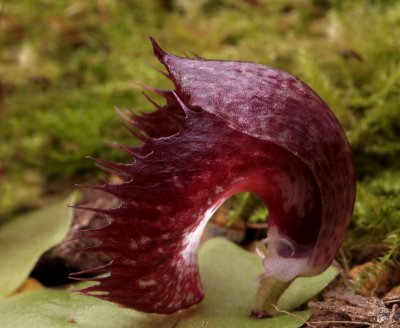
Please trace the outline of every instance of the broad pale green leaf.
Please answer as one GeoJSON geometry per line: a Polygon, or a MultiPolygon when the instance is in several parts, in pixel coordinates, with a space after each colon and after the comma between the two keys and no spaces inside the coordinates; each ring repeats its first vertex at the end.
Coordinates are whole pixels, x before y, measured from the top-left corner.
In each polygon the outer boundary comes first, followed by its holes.
{"type": "Polygon", "coordinates": [[[278,303],[278,308],[285,310],[290,311],[296,308],[310,299],[321,291],[337,276],[339,272],[337,268],[331,266],[323,273],[317,276],[309,278],[298,278],[293,282],[285,293],[281,297],[278,303]]]}
{"type": "Polygon", "coordinates": [[[112,303],[104,301],[91,297],[81,295],[63,290],[49,289],[44,289],[19,295],[0,301],[0,320],[2,328],[59,328],[68,327],[91,328],[170,328],[176,320],[175,316],[165,316],[149,315],[128,309],[122,308],[112,303]]]}
{"type": "MultiPolygon", "coordinates": [[[[201,274],[206,297],[201,304],[179,314],[168,316],[162,316],[150,315],[119,307],[111,303],[61,290],[47,289],[24,294],[0,302],[0,316],[3,327],[8,328],[14,327],[23,328],[61,327],[100,328],[104,327],[123,328],[199,328],[203,327],[212,328],[293,328],[300,327],[310,316],[309,311],[295,312],[291,315],[284,314],[271,319],[258,320],[249,317],[249,312],[254,303],[257,285],[256,279],[262,270],[261,260],[258,256],[248,253],[227,240],[218,238],[210,240],[201,248],[199,256],[201,274]]],[[[317,277],[302,279],[286,291],[282,308],[291,307],[300,302],[306,301],[305,297],[316,294],[336,275],[329,271],[317,277]]]]}
{"type": "Polygon", "coordinates": [[[8,221],[0,225],[0,297],[5,296],[11,293],[19,287],[29,275],[41,255],[50,248],[55,246],[63,240],[67,234],[72,218],[73,210],[67,207],[67,204],[73,205],[78,194],[74,193],[64,200],[50,206],[29,213],[8,221]]]}

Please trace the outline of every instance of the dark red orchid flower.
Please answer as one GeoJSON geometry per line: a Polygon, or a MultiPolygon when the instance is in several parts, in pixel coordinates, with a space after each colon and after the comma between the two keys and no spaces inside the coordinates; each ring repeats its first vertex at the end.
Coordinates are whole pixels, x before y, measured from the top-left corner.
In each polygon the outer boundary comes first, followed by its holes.
{"type": "Polygon", "coordinates": [[[107,266],[89,271],[94,272],[110,272],[99,284],[81,291],[90,295],[101,291],[94,296],[145,312],[172,313],[202,301],[203,295],[197,260],[200,237],[205,225],[215,211],[226,199],[239,192],[250,191],[263,199],[269,210],[267,246],[269,250],[264,260],[265,276],[271,276],[283,282],[290,281],[296,277],[316,275],[326,269],[332,261],[343,239],[352,214],[355,197],[355,175],[351,151],[341,126],[325,102],[303,82],[283,71],[254,63],[183,58],[165,52],[152,40],[155,55],[166,68],[176,90],[149,89],[166,98],[166,104],[158,107],[154,113],[125,117],[131,132],[145,144],[139,147],[117,146],[135,159],[130,165],[97,160],[100,166],[119,175],[125,181],[119,185],[105,184],[91,187],[114,195],[122,201],[120,207],[108,209],[91,209],[111,217],[113,223],[101,229],[83,232],[84,236],[98,239],[101,243],[93,250],[105,252],[112,260],[107,266]]]}

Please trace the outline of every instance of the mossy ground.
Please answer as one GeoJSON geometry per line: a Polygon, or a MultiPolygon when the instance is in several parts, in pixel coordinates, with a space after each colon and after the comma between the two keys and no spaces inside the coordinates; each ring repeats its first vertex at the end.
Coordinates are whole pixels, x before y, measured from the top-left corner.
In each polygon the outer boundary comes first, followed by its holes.
{"type": "Polygon", "coordinates": [[[208,58],[254,61],[283,69],[301,78],[318,92],[336,113],[346,132],[353,149],[358,173],[358,195],[354,218],[345,246],[350,251],[358,251],[370,243],[388,242],[392,247],[387,257],[392,260],[398,257],[400,241],[400,65],[400,5],[399,1],[313,0],[252,0],[154,0],[148,1],[86,0],[31,1],[2,1],[0,24],[0,78],[2,85],[0,115],[0,218],[8,217],[16,212],[39,205],[55,192],[66,192],[73,188],[73,182],[85,182],[101,174],[85,156],[89,155],[117,161],[128,160],[121,153],[105,145],[104,140],[115,140],[132,145],[136,142],[118,124],[113,106],[152,110],[133,82],[162,87],[169,83],[149,65],[156,64],[148,40],[149,35],[154,36],[165,48],[174,53],[192,52],[208,58]]]}

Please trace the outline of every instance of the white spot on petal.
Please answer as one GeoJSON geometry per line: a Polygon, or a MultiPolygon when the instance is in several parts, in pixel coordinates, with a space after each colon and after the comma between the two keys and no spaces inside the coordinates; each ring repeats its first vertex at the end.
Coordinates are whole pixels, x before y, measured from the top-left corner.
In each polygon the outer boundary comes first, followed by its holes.
{"type": "Polygon", "coordinates": [[[192,294],[190,291],[186,297],[186,300],[189,302],[191,302],[194,298],[193,292],[192,294]]]}
{"type": "Polygon", "coordinates": [[[139,248],[137,242],[133,239],[130,240],[130,245],[131,249],[135,250],[139,248]]]}
{"type": "Polygon", "coordinates": [[[139,279],[138,282],[140,288],[145,288],[150,287],[156,285],[156,281],[153,279],[149,280],[145,280],[139,279]]]}
{"type": "Polygon", "coordinates": [[[140,239],[140,243],[143,245],[145,245],[151,241],[151,240],[148,236],[144,236],[140,239]]]}

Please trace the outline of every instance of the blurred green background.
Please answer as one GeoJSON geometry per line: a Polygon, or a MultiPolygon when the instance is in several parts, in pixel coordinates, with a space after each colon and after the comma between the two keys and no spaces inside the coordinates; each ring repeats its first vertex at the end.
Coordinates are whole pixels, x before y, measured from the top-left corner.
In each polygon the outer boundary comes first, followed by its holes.
{"type": "Polygon", "coordinates": [[[152,54],[148,36],[153,35],[165,49],[179,55],[195,53],[205,58],[252,61],[280,68],[297,76],[314,88],[336,113],[346,132],[354,152],[359,183],[354,220],[346,243],[348,251],[360,250],[369,243],[385,243],[390,246],[385,258],[392,260],[399,256],[400,242],[400,20],[400,1],[314,0],[89,0],[15,0],[1,1],[0,38],[0,220],[45,204],[55,197],[74,189],[74,183],[92,181],[104,175],[85,156],[89,155],[115,161],[128,161],[125,155],[105,145],[104,141],[110,140],[132,145],[136,142],[119,124],[113,107],[152,110],[141,94],[138,84],[166,87],[170,83],[151,66],[158,65],[152,54]]]}

